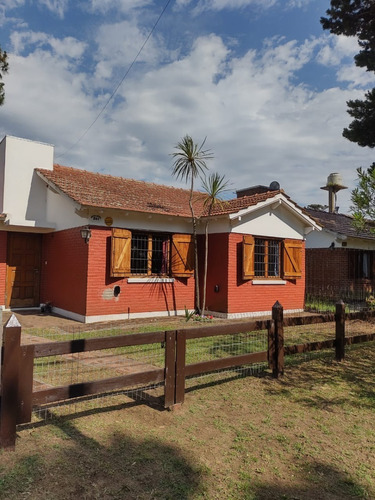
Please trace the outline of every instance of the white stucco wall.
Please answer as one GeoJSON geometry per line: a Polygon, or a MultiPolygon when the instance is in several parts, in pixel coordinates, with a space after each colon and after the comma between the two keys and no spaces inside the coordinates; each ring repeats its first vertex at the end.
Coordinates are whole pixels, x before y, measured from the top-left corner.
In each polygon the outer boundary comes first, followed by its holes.
{"type": "MultiPolygon", "coordinates": [[[[255,207],[248,213],[244,213],[241,217],[230,220],[227,218],[219,218],[209,222],[209,233],[225,233],[229,232],[276,238],[304,239],[310,227],[309,223],[304,220],[299,216],[298,212],[294,212],[290,207],[282,203],[279,204],[271,203],[258,209],[255,207]]],[[[203,225],[198,229],[203,233],[203,225]]]]}
{"type": "Polygon", "coordinates": [[[39,227],[45,227],[46,219],[46,190],[44,184],[34,171],[35,168],[53,169],[53,158],[54,150],[53,146],[11,136],[5,136],[0,144],[0,211],[7,214],[7,225],[16,226],[39,227]]]}
{"type": "Polygon", "coordinates": [[[309,234],[306,238],[306,248],[312,249],[315,248],[329,248],[333,242],[336,248],[346,247],[344,248],[367,250],[375,250],[375,240],[367,239],[346,237],[326,230],[323,230],[319,232],[313,232],[309,234]]]}
{"type": "Polygon", "coordinates": [[[192,226],[190,220],[186,218],[159,215],[155,214],[145,214],[129,211],[98,209],[94,208],[79,210],[80,207],[64,194],[57,193],[46,187],[46,210],[48,225],[54,224],[56,231],[88,225],[92,227],[96,226],[103,227],[107,227],[105,221],[106,217],[111,217],[113,220],[112,227],[117,227],[138,230],[167,232],[182,233],[192,233],[192,226]],[[92,216],[101,218],[98,220],[93,220],[92,216]]]}

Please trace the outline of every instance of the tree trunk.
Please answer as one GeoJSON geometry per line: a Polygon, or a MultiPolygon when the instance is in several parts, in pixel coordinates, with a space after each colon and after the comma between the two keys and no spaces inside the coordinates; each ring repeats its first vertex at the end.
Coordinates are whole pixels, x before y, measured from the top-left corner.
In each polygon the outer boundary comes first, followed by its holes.
{"type": "Polygon", "coordinates": [[[207,220],[205,230],[205,253],[204,268],[204,272],[203,293],[203,297],[202,312],[203,316],[205,314],[206,302],[206,287],[207,283],[208,263],[208,230],[209,220],[207,220]]]}
{"type": "Polygon", "coordinates": [[[199,286],[198,263],[198,250],[197,239],[196,220],[192,200],[193,194],[194,180],[192,176],[191,183],[191,188],[189,201],[189,205],[192,216],[193,231],[194,249],[194,267],[195,289],[195,308],[197,313],[199,314],[201,313],[200,308],[200,299],[199,286]]]}

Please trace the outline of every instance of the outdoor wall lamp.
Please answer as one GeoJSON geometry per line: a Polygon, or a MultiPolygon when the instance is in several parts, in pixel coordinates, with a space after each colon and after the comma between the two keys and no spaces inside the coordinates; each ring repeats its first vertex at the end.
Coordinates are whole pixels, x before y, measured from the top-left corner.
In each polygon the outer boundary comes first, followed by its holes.
{"type": "Polygon", "coordinates": [[[82,228],[80,231],[81,237],[86,241],[84,242],[88,244],[91,237],[91,231],[88,227],[86,228],[82,228]]]}

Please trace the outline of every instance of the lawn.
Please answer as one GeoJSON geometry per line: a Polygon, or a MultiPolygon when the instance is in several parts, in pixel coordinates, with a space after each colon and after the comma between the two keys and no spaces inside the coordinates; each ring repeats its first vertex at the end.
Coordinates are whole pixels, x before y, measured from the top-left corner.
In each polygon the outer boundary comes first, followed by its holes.
{"type": "Polygon", "coordinates": [[[352,347],[341,364],[326,357],[287,367],[283,377],[277,381],[267,375],[240,378],[225,382],[205,384],[186,393],[185,403],[179,410],[173,411],[135,401],[123,396],[110,399],[107,407],[80,406],[78,414],[41,422],[19,430],[15,452],[1,452],[0,471],[0,497],[8,500],[24,498],[43,499],[230,499],[338,500],[357,498],[375,498],[375,432],[373,424],[375,405],[375,343],[352,347]]]}

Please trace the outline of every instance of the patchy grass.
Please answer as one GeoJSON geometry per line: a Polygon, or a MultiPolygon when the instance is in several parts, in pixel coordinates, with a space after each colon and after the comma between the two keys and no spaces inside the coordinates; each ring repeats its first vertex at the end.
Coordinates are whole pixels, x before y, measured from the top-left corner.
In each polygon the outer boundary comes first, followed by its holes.
{"type": "Polygon", "coordinates": [[[331,500],[375,498],[375,433],[373,422],[375,407],[375,343],[350,348],[343,363],[337,363],[330,359],[318,359],[287,368],[284,377],[278,380],[267,377],[248,377],[226,382],[208,384],[187,392],[184,405],[177,411],[164,411],[159,407],[138,403],[123,396],[111,400],[111,406],[91,410],[81,405],[78,414],[54,419],[18,430],[16,452],[0,452],[0,498],[10,500],[22,498],[43,499],[162,499],[331,500]]]}

